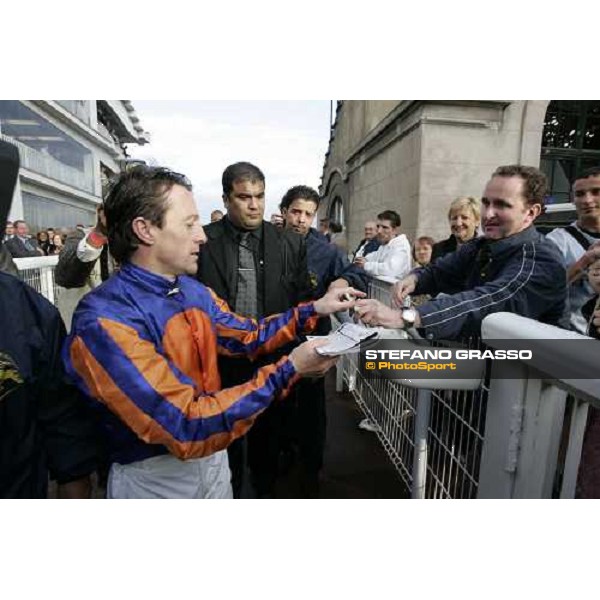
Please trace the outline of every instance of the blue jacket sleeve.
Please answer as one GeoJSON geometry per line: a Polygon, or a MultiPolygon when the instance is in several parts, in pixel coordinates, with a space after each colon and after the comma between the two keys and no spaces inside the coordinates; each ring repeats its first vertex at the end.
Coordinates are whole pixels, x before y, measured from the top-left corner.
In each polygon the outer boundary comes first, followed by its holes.
{"type": "MultiPolygon", "coordinates": [[[[566,296],[566,275],[564,266],[557,262],[552,255],[539,251],[537,244],[524,244],[520,257],[507,263],[494,280],[469,290],[449,295],[441,295],[418,308],[421,319],[421,327],[429,339],[451,339],[480,334],[482,321],[489,314],[503,311],[512,312],[534,319],[543,318],[544,322],[557,323],[563,310],[566,296]]],[[[428,282],[438,283],[451,275],[461,263],[461,256],[451,255],[439,260],[436,264],[437,269],[431,269],[438,278],[430,274],[428,282]]],[[[428,287],[435,292],[440,288],[428,287]]]]}

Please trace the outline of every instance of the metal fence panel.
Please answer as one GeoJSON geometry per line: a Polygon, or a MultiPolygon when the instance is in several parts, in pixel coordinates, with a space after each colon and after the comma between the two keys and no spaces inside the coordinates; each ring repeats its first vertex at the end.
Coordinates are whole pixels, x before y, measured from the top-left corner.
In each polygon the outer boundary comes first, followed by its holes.
{"type": "Polygon", "coordinates": [[[56,304],[60,290],[59,286],[56,285],[54,278],[54,271],[60,257],[57,256],[37,257],[13,259],[19,271],[19,277],[29,285],[48,299],[51,303],[56,304]]]}
{"type": "MultiPolygon", "coordinates": [[[[358,355],[344,355],[338,364],[342,379],[364,413],[377,427],[376,433],[384,449],[413,497],[438,498],[473,498],[477,497],[488,388],[483,385],[474,391],[456,390],[419,390],[396,381],[362,378],[358,368],[358,355]],[[424,420],[424,428],[420,433],[417,424],[424,420]]],[[[373,278],[369,288],[369,295],[389,305],[391,298],[391,283],[373,278]]]]}

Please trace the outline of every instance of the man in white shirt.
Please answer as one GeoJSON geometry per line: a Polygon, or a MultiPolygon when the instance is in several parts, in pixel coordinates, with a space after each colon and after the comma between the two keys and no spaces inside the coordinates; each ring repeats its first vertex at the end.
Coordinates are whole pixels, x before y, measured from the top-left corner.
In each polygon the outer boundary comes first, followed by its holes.
{"type": "Polygon", "coordinates": [[[399,214],[392,210],[387,210],[377,215],[377,239],[381,244],[377,250],[363,257],[355,258],[355,264],[363,267],[368,274],[380,278],[392,280],[401,279],[409,273],[412,267],[411,250],[408,240],[404,234],[400,234],[401,219],[399,214]]]}
{"type": "Polygon", "coordinates": [[[585,171],[575,180],[572,190],[573,199],[577,213],[577,220],[567,227],[555,229],[546,236],[559,247],[567,268],[568,288],[568,295],[565,313],[560,325],[585,335],[587,330],[587,322],[581,311],[582,306],[594,296],[594,292],[588,280],[587,271],[591,264],[600,258],[600,166],[585,171]]]}

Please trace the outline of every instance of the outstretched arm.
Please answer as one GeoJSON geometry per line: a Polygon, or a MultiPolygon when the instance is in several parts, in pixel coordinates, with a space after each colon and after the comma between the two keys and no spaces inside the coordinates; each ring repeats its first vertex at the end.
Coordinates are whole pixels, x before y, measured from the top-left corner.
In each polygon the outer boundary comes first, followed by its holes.
{"type": "Polygon", "coordinates": [[[356,297],[364,297],[365,293],[350,287],[337,287],[330,290],[321,298],[313,302],[302,304],[285,312],[259,320],[243,317],[231,312],[226,302],[219,298],[210,290],[212,301],[210,312],[211,319],[216,325],[217,339],[220,353],[227,355],[248,355],[252,358],[262,354],[268,354],[281,347],[296,340],[300,334],[309,333],[315,329],[319,317],[353,308],[356,297]],[[347,299],[347,294],[351,294],[353,299],[347,299]]]}

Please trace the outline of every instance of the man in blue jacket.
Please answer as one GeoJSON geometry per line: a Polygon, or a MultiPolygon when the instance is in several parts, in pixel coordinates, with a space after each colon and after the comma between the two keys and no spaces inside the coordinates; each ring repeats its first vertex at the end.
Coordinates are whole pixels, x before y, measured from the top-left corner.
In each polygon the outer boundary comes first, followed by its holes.
{"type": "Polygon", "coordinates": [[[359,301],[356,310],[364,323],[392,328],[416,328],[429,339],[443,339],[448,340],[481,336],[481,322],[489,314],[505,311],[512,312],[553,325],[558,324],[565,305],[567,290],[566,271],[558,249],[534,228],[533,222],[542,211],[547,188],[545,175],[536,168],[519,165],[501,166],[494,172],[483,193],[482,204],[482,223],[484,235],[465,244],[456,252],[446,256],[422,269],[416,269],[394,287],[393,297],[399,305],[410,294],[429,294],[436,297],[415,309],[394,310],[372,299],[359,301]]]}
{"type": "MultiPolygon", "coordinates": [[[[320,297],[331,287],[345,287],[349,285],[362,291],[366,291],[369,276],[360,268],[355,265],[350,265],[347,258],[338,246],[330,243],[324,235],[312,228],[319,204],[320,198],[318,192],[307,186],[299,185],[289,189],[283,197],[280,206],[286,229],[294,231],[305,238],[308,270],[315,296],[320,297]]],[[[322,468],[326,435],[326,411],[324,378],[302,380],[295,388],[295,401],[287,404],[287,408],[293,411],[294,416],[288,420],[293,426],[294,431],[292,436],[298,444],[303,490],[305,497],[317,497],[319,490],[319,473],[322,468]]],[[[327,317],[320,319],[316,332],[321,335],[327,335],[331,329],[331,320],[327,317]]]]}
{"type": "MultiPolygon", "coordinates": [[[[65,329],[57,309],[35,290],[13,275],[0,272],[0,498],[47,498],[48,477],[58,482],[58,496],[62,498],[88,498],[91,490],[90,475],[95,471],[99,461],[99,453],[93,421],[76,390],[66,383],[60,359],[60,351],[65,335],[65,329]]],[[[19,155],[16,146],[0,140],[0,223],[4,223],[8,214],[19,171],[19,155]]]]}

